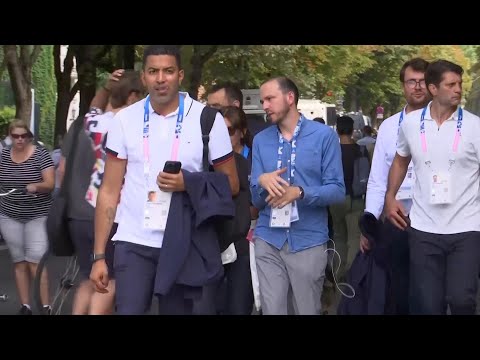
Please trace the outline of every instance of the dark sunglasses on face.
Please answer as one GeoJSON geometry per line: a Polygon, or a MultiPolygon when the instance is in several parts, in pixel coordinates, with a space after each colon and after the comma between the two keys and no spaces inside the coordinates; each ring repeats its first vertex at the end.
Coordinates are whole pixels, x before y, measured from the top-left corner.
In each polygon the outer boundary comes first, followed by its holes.
{"type": "Polygon", "coordinates": [[[14,139],[26,139],[30,137],[28,133],[24,133],[22,134],[11,134],[11,137],[14,139]]]}
{"type": "Polygon", "coordinates": [[[235,127],[228,127],[228,131],[230,136],[236,135],[235,134],[237,130],[235,127]]]}

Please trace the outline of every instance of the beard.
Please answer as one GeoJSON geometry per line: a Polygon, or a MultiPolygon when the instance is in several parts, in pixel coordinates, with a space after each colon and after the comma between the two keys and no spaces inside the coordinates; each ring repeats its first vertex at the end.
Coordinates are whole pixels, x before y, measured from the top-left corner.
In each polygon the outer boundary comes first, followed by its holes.
{"type": "Polygon", "coordinates": [[[423,97],[417,98],[419,97],[414,97],[413,95],[409,96],[407,103],[416,108],[423,107],[427,105],[431,100],[431,96],[429,94],[425,94],[423,97]]]}
{"type": "Polygon", "coordinates": [[[277,125],[281,125],[285,120],[289,111],[289,107],[287,106],[284,107],[284,108],[270,115],[269,117],[272,123],[277,125]]]}

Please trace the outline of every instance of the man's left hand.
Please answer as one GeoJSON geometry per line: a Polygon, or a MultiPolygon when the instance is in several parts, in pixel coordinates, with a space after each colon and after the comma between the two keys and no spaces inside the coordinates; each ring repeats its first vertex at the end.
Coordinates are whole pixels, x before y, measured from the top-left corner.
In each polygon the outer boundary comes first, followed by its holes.
{"type": "Polygon", "coordinates": [[[285,187],[286,192],[281,196],[277,196],[273,197],[270,195],[266,198],[266,202],[272,207],[270,208],[282,208],[300,198],[300,188],[296,186],[287,186],[289,187],[285,187]]]}
{"type": "Polygon", "coordinates": [[[173,174],[162,172],[161,171],[157,177],[157,184],[162,191],[169,192],[178,192],[185,191],[185,186],[183,177],[183,173],[181,171],[177,174],[173,174]]]}

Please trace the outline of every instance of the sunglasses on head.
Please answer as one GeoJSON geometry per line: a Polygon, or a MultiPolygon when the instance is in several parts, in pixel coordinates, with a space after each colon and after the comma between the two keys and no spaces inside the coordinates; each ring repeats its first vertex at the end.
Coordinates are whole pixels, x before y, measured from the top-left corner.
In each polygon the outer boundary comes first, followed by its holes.
{"type": "Polygon", "coordinates": [[[11,134],[11,137],[14,139],[25,139],[30,137],[28,133],[24,133],[22,134],[11,134]]]}

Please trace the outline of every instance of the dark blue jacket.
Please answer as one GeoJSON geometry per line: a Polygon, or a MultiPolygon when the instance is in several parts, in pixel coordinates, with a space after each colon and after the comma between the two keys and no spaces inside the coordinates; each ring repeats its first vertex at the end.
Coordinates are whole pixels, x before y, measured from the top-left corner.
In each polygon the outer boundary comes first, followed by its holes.
{"type": "MultiPolygon", "coordinates": [[[[388,253],[389,241],[380,235],[381,230],[373,241],[370,242],[371,246],[371,250],[365,253],[358,252],[352,264],[347,277],[347,283],[351,285],[355,291],[355,296],[351,298],[344,297],[343,295],[337,310],[337,315],[382,315],[391,313],[390,288],[390,279],[388,253]]],[[[348,288],[345,292],[350,295],[348,288]]]]}
{"type": "Polygon", "coordinates": [[[161,251],[158,263],[154,291],[155,295],[167,295],[175,284],[194,290],[217,280],[223,276],[223,269],[220,250],[217,235],[212,220],[219,217],[231,218],[236,214],[228,178],[225,174],[214,172],[205,172],[191,173],[182,169],[186,192],[177,192],[173,194],[161,251]]]}

